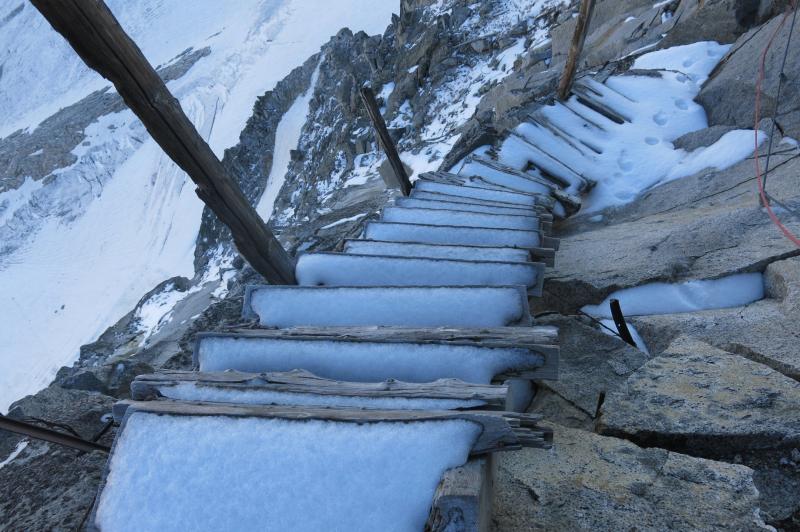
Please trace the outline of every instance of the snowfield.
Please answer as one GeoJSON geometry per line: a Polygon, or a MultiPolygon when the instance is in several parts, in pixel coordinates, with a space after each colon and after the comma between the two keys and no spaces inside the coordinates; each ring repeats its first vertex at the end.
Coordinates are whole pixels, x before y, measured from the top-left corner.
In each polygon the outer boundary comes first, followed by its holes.
{"type": "MultiPolygon", "coordinates": [[[[0,257],[0,412],[5,412],[13,401],[47,386],[59,368],[76,360],[81,345],[91,342],[135,306],[141,296],[166,279],[177,275],[194,278],[194,249],[203,207],[186,175],[165,156],[129,110],[102,117],[86,129],[87,141],[73,149],[78,162],[56,171],[52,184],[28,179],[21,188],[0,193],[0,226],[14,236],[15,248],[0,257]]],[[[198,60],[185,75],[167,84],[217,155],[236,143],[256,99],[312,54],[342,27],[382,34],[397,6],[396,0],[242,0],[225,6],[213,0],[183,1],[144,0],[136,2],[109,0],[109,6],[154,66],[165,64],[190,47],[199,50],[209,46],[211,54],[198,60]]],[[[0,8],[0,20],[9,18],[0,29],[0,103],[5,113],[0,125],[0,139],[20,129],[32,132],[44,118],[110,84],[85,66],[28,2],[20,8],[9,3],[0,8]]]]}

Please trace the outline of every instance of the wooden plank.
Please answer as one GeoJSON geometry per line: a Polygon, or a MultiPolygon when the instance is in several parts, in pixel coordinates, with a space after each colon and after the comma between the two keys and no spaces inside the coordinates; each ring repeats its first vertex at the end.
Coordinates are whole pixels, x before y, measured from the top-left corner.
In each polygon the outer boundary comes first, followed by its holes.
{"type": "Polygon", "coordinates": [[[556,380],[558,376],[558,364],[559,348],[556,344],[558,336],[557,328],[548,326],[528,327],[468,328],[415,328],[393,327],[303,327],[283,329],[231,329],[220,332],[197,333],[194,350],[194,360],[195,368],[199,366],[200,345],[205,338],[221,337],[242,338],[260,338],[281,340],[351,342],[458,345],[487,348],[525,349],[542,358],[541,366],[520,369],[515,371],[497,375],[496,379],[501,382],[507,378],[520,378],[532,380],[556,380]]]}
{"type": "Polygon", "coordinates": [[[420,180],[444,184],[497,191],[522,197],[528,197],[536,201],[533,205],[540,205],[550,209],[554,206],[554,198],[549,194],[528,192],[492,183],[480,176],[464,176],[443,172],[426,172],[419,176],[420,180]]]}
{"type": "Polygon", "coordinates": [[[557,91],[558,98],[563,101],[567,99],[570,94],[579,58],[583,48],[594,4],[594,0],[581,0],[581,2],[576,25],[564,70],[560,79],[557,91]]]}
{"type": "Polygon", "coordinates": [[[450,469],[445,472],[435,492],[430,513],[425,530],[431,532],[485,532],[489,530],[491,514],[493,474],[493,457],[489,456],[472,458],[462,466],[450,469]]]}
{"type": "Polygon", "coordinates": [[[479,400],[485,402],[488,407],[502,407],[507,400],[508,386],[467,383],[456,379],[441,379],[428,383],[410,383],[393,380],[375,383],[349,382],[326,379],[303,370],[295,370],[290,372],[246,373],[234,371],[218,372],[166,371],[158,373],[138,375],[131,385],[131,396],[133,400],[143,401],[162,398],[161,388],[187,383],[239,391],[259,390],[289,393],[373,398],[413,398],[479,400]]]}
{"type": "Polygon", "coordinates": [[[411,189],[411,183],[391,137],[378,107],[373,91],[368,87],[362,87],[360,90],[361,97],[385,154],[391,166],[398,185],[404,196],[409,196],[411,189]]]}
{"type": "Polygon", "coordinates": [[[122,413],[121,434],[128,419],[137,412],[153,413],[158,415],[252,417],[298,421],[315,420],[358,424],[394,422],[400,423],[457,420],[463,420],[479,424],[482,429],[471,450],[473,456],[502,451],[517,450],[523,447],[549,448],[552,431],[545,427],[538,427],[537,423],[542,417],[534,414],[514,414],[507,417],[504,411],[478,410],[463,411],[451,410],[394,410],[346,408],[326,408],[301,406],[224,404],[166,400],[152,401],[140,401],[124,400],[115,404],[115,416],[122,413]],[[524,424],[519,416],[525,416],[524,424]]]}
{"type": "Polygon", "coordinates": [[[285,251],[247,200],[236,182],[226,171],[213,152],[196,130],[176,100],[136,45],[125,32],[107,6],[101,0],[32,0],[33,4],[59,33],[65,38],[87,65],[112,82],[121,97],[142,122],[150,134],[173,161],[188,174],[197,186],[196,193],[230,230],[238,250],[251,266],[273,284],[294,284],[294,261],[285,251]]]}

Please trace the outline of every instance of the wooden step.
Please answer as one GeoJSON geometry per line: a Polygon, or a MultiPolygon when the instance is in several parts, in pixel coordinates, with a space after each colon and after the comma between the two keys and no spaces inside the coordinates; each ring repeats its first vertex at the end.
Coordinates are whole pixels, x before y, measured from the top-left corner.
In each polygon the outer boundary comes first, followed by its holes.
{"type": "Polygon", "coordinates": [[[538,205],[549,207],[549,200],[553,199],[548,196],[538,196],[501,190],[442,183],[423,179],[415,181],[414,190],[429,192],[435,192],[457,196],[481,200],[499,201],[531,208],[538,205]]]}
{"type": "Polygon", "coordinates": [[[512,203],[503,201],[489,200],[466,196],[462,196],[440,192],[424,191],[420,189],[412,189],[409,199],[420,199],[436,201],[444,201],[471,205],[512,208],[522,209],[530,213],[540,214],[545,212],[550,213],[546,207],[539,205],[522,205],[518,203],[512,203]]]}
{"type": "MultiPolygon", "coordinates": [[[[491,286],[525,285],[530,295],[541,295],[543,281],[544,263],[534,263],[474,261],[413,257],[397,257],[326,252],[303,254],[297,259],[296,276],[299,285],[308,286],[491,286]]],[[[520,233],[538,236],[536,232],[514,231],[520,233]]],[[[507,233],[515,230],[486,230],[507,233]]],[[[401,227],[414,227],[406,224],[394,224],[401,227]]],[[[448,229],[448,226],[430,226],[448,229]]],[[[465,228],[474,231],[479,229],[465,228]]]]}
{"type": "Polygon", "coordinates": [[[467,211],[471,212],[492,214],[509,215],[537,216],[544,221],[552,221],[553,217],[550,213],[543,210],[539,211],[535,211],[517,206],[510,205],[505,207],[472,203],[449,201],[445,199],[422,199],[415,197],[399,197],[394,200],[394,205],[401,207],[467,211]]]}
{"type": "Polygon", "coordinates": [[[376,382],[393,379],[409,382],[428,382],[443,378],[455,378],[466,382],[485,383],[510,379],[556,379],[558,362],[557,331],[554,327],[528,327],[474,328],[330,327],[306,327],[287,329],[236,329],[229,332],[198,333],[194,353],[194,365],[203,372],[233,370],[255,373],[303,369],[324,378],[349,381],[376,382]]]}
{"type": "Polygon", "coordinates": [[[136,401],[165,399],[214,403],[301,405],[307,406],[385,409],[424,409],[439,410],[462,409],[504,409],[509,386],[498,384],[473,384],[454,379],[442,379],[427,383],[408,383],[394,380],[372,383],[338,381],[322,378],[301,369],[288,372],[246,373],[231,371],[221,372],[167,371],[151,374],[138,375],[131,385],[131,398],[136,401]]]}
{"type": "Polygon", "coordinates": [[[258,319],[262,327],[333,326],[358,326],[471,327],[528,326],[531,322],[526,286],[465,287],[461,286],[418,287],[400,286],[348,287],[285,286],[281,285],[246,286],[243,310],[243,318],[258,319]]]}
{"type": "Polygon", "coordinates": [[[405,224],[386,222],[367,222],[364,231],[364,238],[372,240],[394,241],[401,242],[414,242],[430,244],[501,247],[517,247],[531,250],[539,248],[552,249],[558,249],[559,240],[547,236],[537,231],[526,231],[518,230],[427,225],[423,224],[405,224]]]}
{"type": "MultiPolygon", "coordinates": [[[[538,217],[533,216],[479,213],[464,211],[388,206],[382,210],[381,221],[396,223],[410,223],[421,224],[494,228],[536,231],[543,230],[543,224],[538,217]]],[[[547,223],[548,229],[551,224],[547,223]]]]}
{"type": "Polygon", "coordinates": [[[555,203],[549,188],[542,191],[532,191],[522,188],[514,188],[507,186],[495,184],[479,176],[465,176],[444,172],[427,172],[420,175],[417,183],[424,182],[432,182],[447,185],[466,187],[531,196],[535,199],[535,205],[541,205],[551,210],[555,203]]]}
{"type": "Polygon", "coordinates": [[[400,256],[423,257],[466,260],[494,260],[516,262],[525,262],[532,261],[532,256],[528,249],[509,247],[452,245],[416,243],[355,239],[346,239],[343,244],[343,252],[365,255],[400,256]]]}
{"type": "MultiPolygon", "coordinates": [[[[459,175],[464,174],[477,173],[481,175],[500,175],[500,173],[510,175],[517,176],[521,179],[527,178],[531,178],[530,174],[522,172],[499,162],[488,158],[476,156],[471,156],[466,159],[464,167],[459,171],[459,175]]],[[[555,185],[550,181],[542,177],[536,177],[540,180],[549,183],[551,187],[551,195],[564,207],[568,214],[573,214],[580,209],[582,201],[580,197],[569,193],[560,187],[555,185]]]]}
{"type": "MultiPolygon", "coordinates": [[[[533,164],[548,176],[552,178],[569,193],[575,194],[589,187],[589,182],[582,176],[564,164],[529,141],[523,136],[512,131],[504,141],[498,152],[498,157],[501,162],[511,161],[517,162],[521,156],[529,164],[533,164]]],[[[519,166],[509,162],[510,166],[519,166]]]]}

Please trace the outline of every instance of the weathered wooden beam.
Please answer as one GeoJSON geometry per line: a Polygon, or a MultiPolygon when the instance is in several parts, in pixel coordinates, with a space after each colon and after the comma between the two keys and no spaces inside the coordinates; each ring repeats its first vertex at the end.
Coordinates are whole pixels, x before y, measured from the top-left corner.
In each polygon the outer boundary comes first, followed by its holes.
{"type": "Polygon", "coordinates": [[[488,532],[491,515],[493,475],[494,465],[492,455],[470,459],[465,465],[447,470],[442,477],[435,492],[428,520],[425,527],[425,532],[488,532]]]}
{"type": "Polygon", "coordinates": [[[563,101],[567,99],[570,94],[579,58],[583,48],[594,4],[594,0],[581,0],[581,3],[577,19],[576,25],[564,70],[560,79],[557,91],[558,98],[563,101]]]}
{"type": "Polygon", "coordinates": [[[211,149],[199,134],[176,100],[134,42],[126,33],[102,0],[30,0],[59,34],[64,37],[87,65],[112,82],[120,95],[164,151],[197,185],[196,193],[230,230],[238,250],[251,266],[273,284],[294,284],[294,262],[247,200],[236,182],[226,171],[211,149]]]}
{"type": "Polygon", "coordinates": [[[25,436],[72,448],[84,452],[99,451],[107,453],[111,450],[108,446],[91,441],[85,440],[79,437],[49,429],[0,415],[0,430],[4,430],[25,436]]]}
{"type": "Polygon", "coordinates": [[[468,383],[455,379],[441,379],[428,383],[410,383],[393,380],[375,383],[347,382],[322,378],[303,370],[295,370],[290,372],[246,373],[233,371],[219,372],[167,371],[159,373],[138,375],[131,385],[131,397],[135,400],[149,400],[161,398],[163,389],[185,383],[238,391],[248,391],[252,390],[282,392],[292,394],[310,394],[324,396],[339,396],[373,398],[411,398],[479,400],[490,406],[503,407],[509,388],[505,385],[497,385],[468,383]]]}
{"type": "Polygon", "coordinates": [[[370,87],[361,87],[360,94],[384,152],[388,159],[398,184],[404,196],[409,196],[411,189],[411,183],[391,137],[379,109],[373,92],[370,87]]]}
{"type": "Polygon", "coordinates": [[[160,415],[253,417],[297,421],[317,420],[347,423],[420,422],[433,421],[463,420],[479,424],[482,429],[471,449],[471,455],[475,456],[495,452],[517,450],[523,447],[549,448],[550,429],[534,425],[542,417],[532,414],[514,414],[507,417],[504,411],[477,410],[473,411],[443,410],[391,410],[271,405],[252,405],[164,400],[156,401],[139,401],[123,400],[114,405],[115,416],[122,416],[123,421],[118,435],[123,432],[128,419],[138,411],[160,415]],[[519,416],[525,416],[523,425],[519,416]]]}

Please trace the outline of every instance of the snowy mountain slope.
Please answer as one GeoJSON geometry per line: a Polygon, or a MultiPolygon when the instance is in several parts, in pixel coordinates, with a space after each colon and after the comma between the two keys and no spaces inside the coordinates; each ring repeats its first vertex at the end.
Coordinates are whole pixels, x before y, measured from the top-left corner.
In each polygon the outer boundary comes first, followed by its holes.
{"type": "MultiPolygon", "coordinates": [[[[0,317],[0,412],[13,401],[48,384],[60,366],[72,363],[80,348],[133,308],[141,296],[163,280],[174,276],[195,277],[193,260],[202,209],[191,182],[159,149],[130,111],[113,105],[114,89],[97,94],[109,84],[86,67],[30,4],[7,5],[0,12],[0,104],[6,112],[0,126],[0,154],[4,147],[11,160],[0,176],[0,317]],[[98,98],[112,110],[68,136],[45,119],[62,109],[82,116],[97,109],[98,98]],[[61,160],[35,167],[45,171],[15,173],[8,170],[30,167],[14,159],[46,156],[44,148],[36,145],[37,128],[42,137],[63,139],[61,160]]],[[[211,0],[191,2],[149,0],[138,2],[113,1],[108,4],[154,66],[167,63],[189,48],[211,51],[207,55],[195,54],[187,72],[167,84],[217,154],[236,142],[256,99],[312,54],[343,26],[379,33],[389,22],[396,1],[338,0],[338,9],[331,9],[331,2],[318,0],[250,0],[237,2],[234,9],[211,0]]]]}

